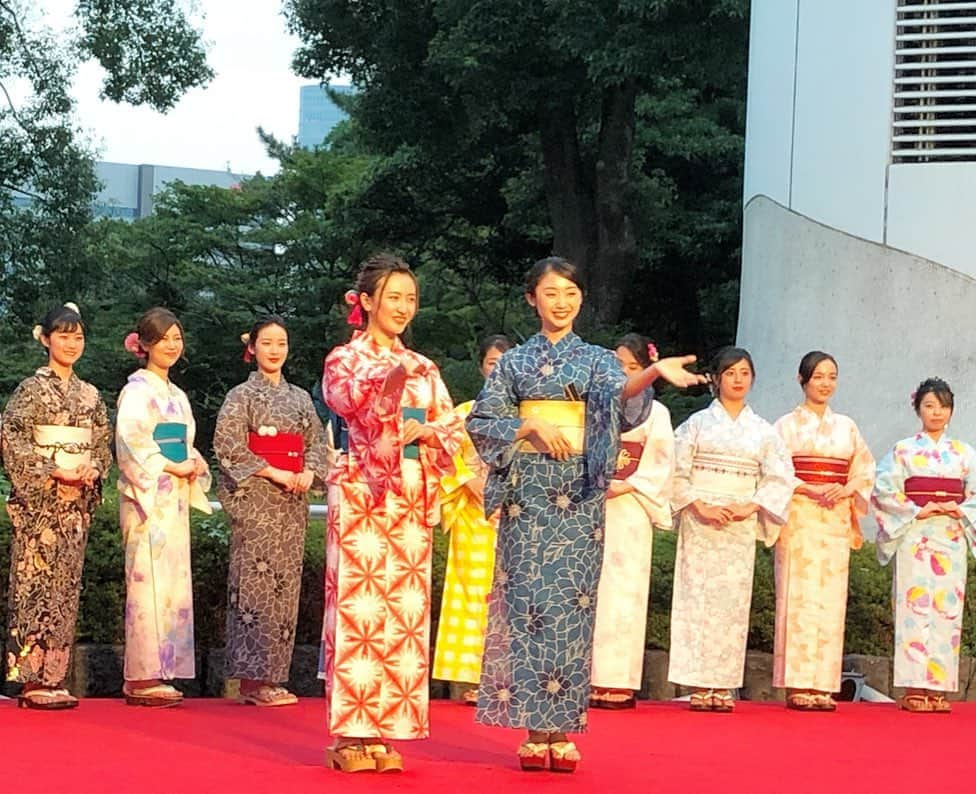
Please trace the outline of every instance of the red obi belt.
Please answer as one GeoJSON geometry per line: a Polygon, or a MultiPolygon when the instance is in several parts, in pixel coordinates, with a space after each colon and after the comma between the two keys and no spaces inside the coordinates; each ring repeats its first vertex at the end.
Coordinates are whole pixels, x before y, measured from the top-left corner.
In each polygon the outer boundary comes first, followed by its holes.
{"type": "Polygon", "coordinates": [[[293,433],[278,433],[274,435],[260,435],[255,432],[248,432],[248,448],[255,454],[265,459],[270,466],[284,470],[299,473],[304,470],[304,440],[301,434],[293,433]]]}
{"type": "Polygon", "coordinates": [[[849,460],[817,456],[794,456],[792,460],[796,477],[807,483],[820,484],[835,484],[844,485],[848,482],[849,466],[849,460]]]}
{"type": "Polygon", "coordinates": [[[616,470],[613,475],[613,479],[620,480],[625,480],[635,473],[638,467],[644,447],[642,443],[630,441],[621,441],[620,448],[617,458],[616,470]]]}
{"type": "Polygon", "coordinates": [[[922,477],[916,476],[905,479],[904,490],[907,497],[919,507],[923,507],[930,502],[944,502],[949,501],[962,502],[964,498],[964,485],[961,479],[933,477],[922,477]]]}

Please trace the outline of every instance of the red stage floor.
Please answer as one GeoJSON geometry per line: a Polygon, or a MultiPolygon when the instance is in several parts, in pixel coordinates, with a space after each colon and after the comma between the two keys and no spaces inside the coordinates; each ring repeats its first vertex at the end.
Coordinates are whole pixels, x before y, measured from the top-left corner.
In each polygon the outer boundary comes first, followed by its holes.
{"type": "Polygon", "coordinates": [[[179,708],[157,711],[132,708],[112,700],[85,700],[75,712],[47,713],[16,709],[16,701],[0,701],[0,757],[7,788],[38,794],[57,791],[150,794],[274,792],[295,793],[336,791],[497,792],[541,790],[552,785],[561,791],[600,792],[640,791],[649,794],[715,792],[786,793],[910,792],[965,787],[976,770],[976,704],[957,705],[952,715],[915,715],[897,711],[893,705],[843,704],[835,714],[795,713],[774,704],[740,703],[734,715],[690,713],[682,703],[642,704],[635,712],[590,712],[592,729],[577,742],[585,757],[575,775],[527,774],[517,770],[514,751],[520,732],[478,727],[473,722],[473,708],[437,701],[432,710],[432,740],[402,744],[409,768],[402,774],[341,775],[322,766],[324,701],[310,699],[293,708],[259,709],[217,700],[191,700],[179,708]]]}

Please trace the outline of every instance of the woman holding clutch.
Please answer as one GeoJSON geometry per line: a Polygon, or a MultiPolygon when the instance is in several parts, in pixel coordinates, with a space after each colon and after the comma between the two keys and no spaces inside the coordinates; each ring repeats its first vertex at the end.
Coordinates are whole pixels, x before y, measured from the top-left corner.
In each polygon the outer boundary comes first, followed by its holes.
{"type": "Polygon", "coordinates": [[[85,348],[85,328],[76,304],[70,303],[51,309],[34,331],[34,336],[47,350],[48,362],[19,385],[8,402],[2,418],[2,456],[12,490],[6,507],[13,527],[10,573],[7,641],[7,680],[24,684],[18,703],[25,708],[52,710],[76,707],[78,702],[63,686],[74,640],[88,528],[100,499],[102,478],[111,464],[106,408],[95,387],[79,379],[73,369],[85,348]]]}
{"type": "Polygon", "coordinates": [[[126,704],[155,707],[172,706],[182,702],[182,694],[165,680],[195,677],[192,588],[190,566],[189,507],[211,513],[205,493],[212,479],[205,461],[193,445],[196,427],[186,394],[169,380],[170,368],[183,356],[183,327],[175,315],[163,307],[147,310],[125,342],[126,349],[145,361],[145,366],[131,374],[118,399],[116,443],[119,468],[120,520],[125,551],[126,592],[124,686],[126,704]]]}

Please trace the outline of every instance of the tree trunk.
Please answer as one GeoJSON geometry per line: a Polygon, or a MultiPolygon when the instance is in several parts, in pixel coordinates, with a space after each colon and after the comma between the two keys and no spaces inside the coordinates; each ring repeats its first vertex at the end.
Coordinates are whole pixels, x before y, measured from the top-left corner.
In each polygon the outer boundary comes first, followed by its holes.
{"type": "Polygon", "coordinates": [[[586,182],[578,138],[576,110],[572,102],[560,102],[557,106],[540,108],[540,130],[544,167],[544,181],[553,233],[553,254],[566,258],[579,268],[585,285],[589,286],[589,277],[596,247],[592,188],[586,182]]]}
{"type": "Polygon", "coordinates": [[[634,141],[636,86],[632,80],[619,85],[608,87],[603,96],[595,178],[595,213],[597,246],[596,257],[589,272],[590,298],[596,324],[605,328],[617,323],[627,292],[634,288],[633,280],[640,260],[630,211],[632,154],[634,141]]]}

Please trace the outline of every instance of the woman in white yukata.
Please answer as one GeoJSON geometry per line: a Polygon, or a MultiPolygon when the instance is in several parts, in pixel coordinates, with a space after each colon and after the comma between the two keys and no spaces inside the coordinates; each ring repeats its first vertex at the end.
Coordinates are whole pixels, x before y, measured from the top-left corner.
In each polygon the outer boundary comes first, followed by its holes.
{"type": "Polygon", "coordinates": [[[922,432],[898,442],[879,463],[872,502],[878,526],[876,547],[879,560],[883,565],[894,559],[893,594],[895,633],[894,686],[906,688],[899,705],[909,712],[945,713],[951,710],[944,693],[958,691],[959,658],[967,568],[967,538],[971,547],[976,539],[976,500],[974,496],[976,452],[970,445],[949,436],[947,430],[954,406],[954,396],[948,384],[937,377],[921,382],[911,401],[922,424],[922,432]]]}
{"type": "Polygon", "coordinates": [[[733,711],[734,705],[732,691],[742,685],[757,539],[772,546],[786,517],[793,488],[793,464],[783,443],[770,424],[756,415],[745,402],[756,375],[750,354],[742,348],[726,347],[717,353],[710,371],[717,399],[707,408],[694,414],[676,430],[672,507],[679,519],[671,624],[671,641],[668,678],[671,682],[694,689],[689,706],[696,711],[733,711]]]}
{"type": "MultiPolygon", "coordinates": [[[[671,530],[670,489],[674,458],[674,438],[669,410],[655,400],[648,418],[635,428],[622,433],[616,468],[607,493],[603,559],[598,589],[591,680],[590,707],[605,709],[627,709],[636,706],[635,693],[640,689],[643,669],[654,526],[671,530]]],[[[657,350],[649,340],[635,332],[622,337],[615,346],[615,354],[625,374],[629,376],[649,366],[658,359],[657,350]]]]}

